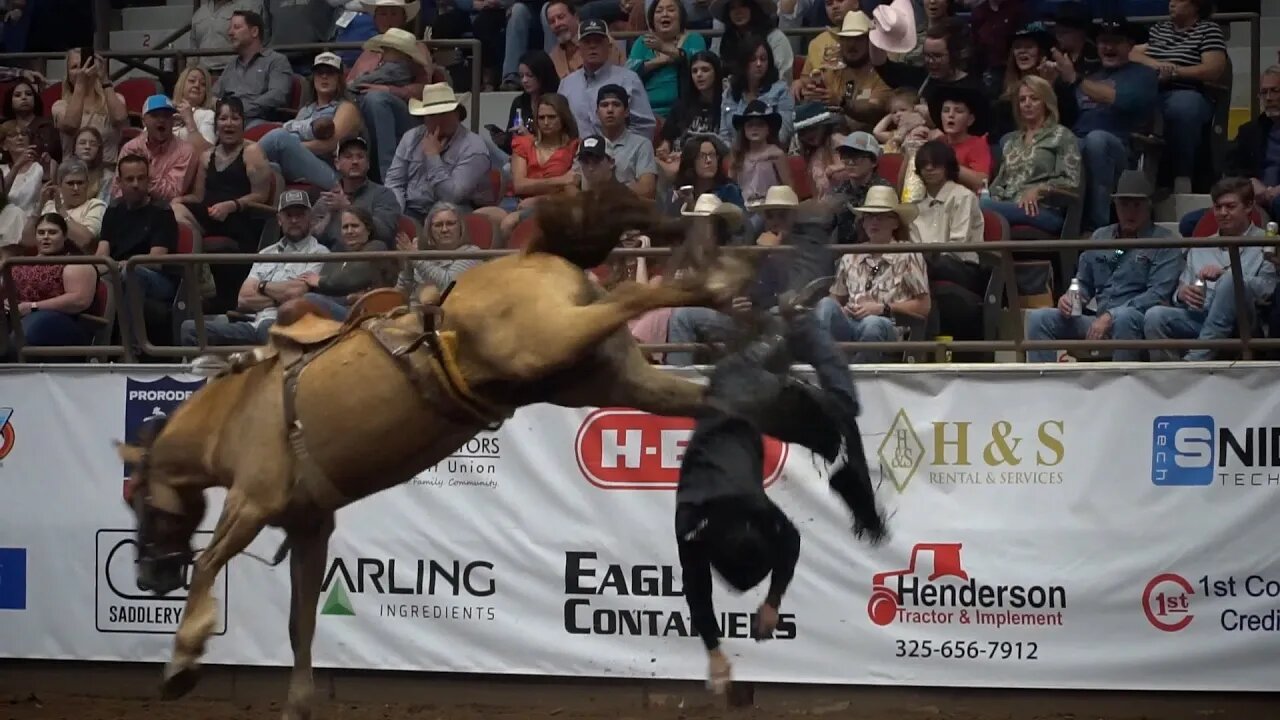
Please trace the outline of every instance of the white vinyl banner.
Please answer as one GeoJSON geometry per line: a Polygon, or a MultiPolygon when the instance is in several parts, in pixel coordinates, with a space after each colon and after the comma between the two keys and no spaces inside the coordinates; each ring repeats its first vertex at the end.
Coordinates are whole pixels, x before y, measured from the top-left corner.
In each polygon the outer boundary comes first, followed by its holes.
{"type": "MultiPolygon", "coordinates": [[[[775,639],[761,644],[749,639],[751,617],[766,587],[737,596],[718,583],[716,602],[737,678],[757,681],[1046,688],[1262,691],[1274,689],[1274,662],[1280,629],[1280,547],[1271,524],[1280,512],[1280,424],[1274,367],[1113,369],[1094,367],[954,372],[930,367],[858,375],[865,447],[891,524],[892,539],[876,549],[854,539],[848,513],[827,486],[825,465],[802,448],[768,443],[765,484],[802,532],[801,556],[775,639]]],[[[683,599],[673,529],[674,483],[692,422],[621,410],[572,410],[542,405],[524,409],[496,433],[479,435],[456,454],[413,480],[340,511],[321,598],[314,657],[320,667],[699,679],[706,665],[683,599]]],[[[0,657],[164,662],[183,611],[183,590],[159,599],[137,589],[131,516],[121,498],[122,468],[111,443],[131,436],[145,417],[169,411],[203,381],[179,372],[77,368],[0,374],[0,657]]],[[[240,555],[217,582],[218,618],[206,662],[288,666],[288,563],[275,568],[240,555]]],[[[207,543],[222,501],[214,490],[196,547],[207,543]]],[[[283,535],[269,528],[249,549],[270,558],[283,535]]]]}

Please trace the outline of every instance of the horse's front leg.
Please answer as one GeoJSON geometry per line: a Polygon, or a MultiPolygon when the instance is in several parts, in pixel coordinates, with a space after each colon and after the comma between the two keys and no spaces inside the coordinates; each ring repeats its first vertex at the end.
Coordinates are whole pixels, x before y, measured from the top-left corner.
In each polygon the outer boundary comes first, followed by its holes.
{"type": "Polygon", "coordinates": [[[292,597],[290,611],[289,632],[294,658],[287,700],[283,715],[284,720],[308,720],[312,715],[314,691],[312,660],[312,648],[316,624],[317,606],[326,565],[329,540],[334,528],[334,517],[328,516],[319,527],[288,533],[292,597]]]}
{"type": "Polygon", "coordinates": [[[254,505],[246,501],[242,493],[233,488],[227,495],[226,501],[210,544],[195,563],[187,601],[175,638],[174,654],[165,671],[161,689],[162,698],[168,700],[179,698],[193,689],[198,679],[200,658],[204,652],[206,643],[216,624],[216,602],[212,596],[212,589],[217,576],[231,559],[245,549],[265,525],[264,514],[254,505]]]}

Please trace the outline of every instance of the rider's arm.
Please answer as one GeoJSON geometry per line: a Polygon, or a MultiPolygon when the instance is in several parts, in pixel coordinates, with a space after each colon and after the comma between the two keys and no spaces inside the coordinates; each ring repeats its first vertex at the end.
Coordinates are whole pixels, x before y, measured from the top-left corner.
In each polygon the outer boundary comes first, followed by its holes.
{"type": "Polygon", "coordinates": [[[714,650],[720,646],[721,631],[717,621],[712,600],[712,583],[710,563],[701,542],[678,538],[679,559],[682,567],[684,595],[687,601],[695,630],[699,635],[708,651],[714,650]]]}
{"type": "Polygon", "coordinates": [[[775,561],[771,574],[770,584],[765,601],[775,609],[779,609],[783,597],[793,577],[800,550],[800,534],[793,524],[776,504],[769,502],[767,512],[769,516],[766,520],[777,528],[775,561]]]}

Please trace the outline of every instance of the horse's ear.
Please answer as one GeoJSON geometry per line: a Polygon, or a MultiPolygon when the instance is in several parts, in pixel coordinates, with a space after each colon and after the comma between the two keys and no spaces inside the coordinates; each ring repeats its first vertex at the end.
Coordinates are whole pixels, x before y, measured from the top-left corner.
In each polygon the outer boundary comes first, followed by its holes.
{"type": "Polygon", "coordinates": [[[135,465],[140,464],[143,460],[145,453],[144,449],[123,443],[117,442],[116,447],[118,453],[122,461],[126,463],[135,465]]]}

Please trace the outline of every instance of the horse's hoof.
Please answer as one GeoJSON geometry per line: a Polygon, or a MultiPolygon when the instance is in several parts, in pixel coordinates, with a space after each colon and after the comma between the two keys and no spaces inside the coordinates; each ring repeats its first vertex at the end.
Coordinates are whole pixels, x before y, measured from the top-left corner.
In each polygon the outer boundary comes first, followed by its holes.
{"type": "Polygon", "coordinates": [[[176,700],[186,695],[194,688],[198,681],[200,672],[198,667],[192,665],[175,669],[166,669],[165,677],[161,685],[161,699],[167,701],[176,700]]]}

